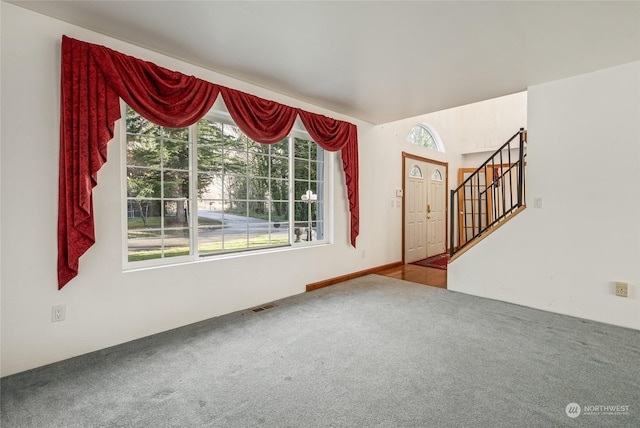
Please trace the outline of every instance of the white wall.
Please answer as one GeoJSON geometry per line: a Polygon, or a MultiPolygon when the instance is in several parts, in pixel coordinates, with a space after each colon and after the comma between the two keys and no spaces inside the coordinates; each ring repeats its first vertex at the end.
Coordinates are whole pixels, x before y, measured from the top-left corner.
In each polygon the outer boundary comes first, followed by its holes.
{"type": "Polygon", "coordinates": [[[2,101],[1,160],[2,187],[1,244],[1,371],[4,376],[166,330],[303,292],[306,284],[400,260],[400,235],[388,230],[388,221],[398,223],[399,209],[391,208],[376,186],[386,186],[381,174],[388,152],[378,150],[371,142],[371,125],[182,62],[1,2],[2,101]],[[81,258],[79,275],[58,292],[56,279],[59,118],[60,42],[63,34],[89,42],[103,44],[119,51],[207,80],[288,104],[358,124],[360,139],[361,227],[357,250],[350,247],[348,236],[349,219],[341,163],[337,160],[334,193],[335,215],[334,244],[323,246],[217,260],[123,273],[121,263],[120,141],[116,138],[109,145],[109,160],[100,172],[94,196],[97,243],[81,258]],[[51,323],[51,305],[66,304],[66,322],[51,323]]]}
{"type": "Polygon", "coordinates": [[[490,155],[522,127],[527,128],[527,92],[518,93],[396,121],[378,126],[376,130],[388,144],[392,143],[397,150],[444,162],[449,162],[450,186],[457,186],[458,167],[476,167],[483,163],[490,155]],[[441,154],[429,149],[407,143],[406,138],[413,127],[420,123],[424,123],[433,127],[442,139],[446,153],[441,154]]]}
{"type": "Polygon", "coordinates": [[[449,115],[453,117],[459,117],[458,121],[461,126],[459,132],[458,142],[462,154],[481,153],[480,163],[484,162],[490,153],[496,150],[521,128],[527,128],[527,91],[478,102],[451,109],[449,115]]]}
{"type": "Polygon", "coordinates": [[[630,64],[531,87],[528,91],[527,209],[495,233],[451,264],[448,273],[448,289],[640,330],[640,61],[630,64]],[[629,282],[629,298],[614,296],[613,281],[629,282]],[[543,197],[543,209],[534,209],[532,203],[534,197],[543,197]]]}

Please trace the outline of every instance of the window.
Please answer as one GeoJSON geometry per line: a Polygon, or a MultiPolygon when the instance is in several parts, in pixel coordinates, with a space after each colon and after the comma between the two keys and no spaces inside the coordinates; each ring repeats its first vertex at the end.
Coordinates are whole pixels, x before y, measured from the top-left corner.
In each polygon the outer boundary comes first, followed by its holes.
{"type": "Polygon", "coordinates": [[[297,243],[301,240],[320,240],[324,239],[325,220],[323,207],[324,203],[324,150],[308,139],[294,138],[294,196],[296,200],[294,207],[294,213],[295,227],[294,232],[297,243]]]}
{"type": "Polygon", "coordinates": [[[409,176],[411,177],[422,178],[423,176],[422,172],[419,166],[417,165],[413,165],[410,170],[409,172],[409,176]]]}
{"type": "Polygon", "coordinates": [[[147,264],[167,264],[169,258],[178,257],[183,260],[233,252],[326,242],[325,187],[325,153],[303,130],[298,129],[285,139],[275,144],[260,144],[247,137],[224,112],[213,112],[189,128],[173,129],[153,124],[127,107],[126,122],[126,204],[127,262],[143,262],[147,264]]]}
{"type": "Polygon", "coordinates": [[[407,142],[414,144],[423,146],[439,152],[445,153],[444,147],[440,138],[436,131],[431,126],[424,124],[415,125],[407,136],[407,142]]]}
{"type": "Polygon", "coordinates": [[[441,172],[437,169],[434,169],[431,178],[433,181],[437,181],[439,182],[443,181],[443,177],[441,172]]]}
{"type": "Polygon", "coordinates": [[[189,217],[187,213],[190,202],[190,167],[191,145],[188,128],[172,129],[158,126],[137,115],[133,110],[127,108],[126,123],[127,132],[126,157],[127,211],[127,234],[129,261],[189,255],[190,231],[189,217]]]}

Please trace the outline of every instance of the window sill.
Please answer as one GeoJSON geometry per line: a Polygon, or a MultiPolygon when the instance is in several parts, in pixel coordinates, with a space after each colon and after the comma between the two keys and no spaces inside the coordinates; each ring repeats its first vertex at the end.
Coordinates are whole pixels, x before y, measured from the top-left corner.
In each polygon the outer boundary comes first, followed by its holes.
{"type": "Polygon", "coordinates": [[[313,241],[312,243],[304,242],[276,247],[272,247],[261,250],[250,250],[231,252],[219,254],[212,254],[197,256],[186,256],[171,258],[169,262],[165,259],[158,259],[145,263],[127,263],[123,266],[122,271],[124,273],[136,272],[161,268],[167,268],[184,265],[205,263],[232,259],[249,257],[280,253],[299,250],[302,250],[331,245],[330,241],[325,240],[321,241],[313,241]],[[162,260],[161,264],[157,260],[162,260]]]}

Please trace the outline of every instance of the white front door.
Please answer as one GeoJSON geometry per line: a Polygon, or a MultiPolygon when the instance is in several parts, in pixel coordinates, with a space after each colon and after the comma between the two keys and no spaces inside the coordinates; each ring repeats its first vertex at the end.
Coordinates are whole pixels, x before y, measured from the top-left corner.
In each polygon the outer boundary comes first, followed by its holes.
{"type": "Polygon", "coordinates": [[[446,192],[445,179],[446,175],[444,167],[435,165],[431,165],[430,172],[428,179],[427,210],[427,257],[444,253],[446,250],[446,192]]]}
{"type": "Polygon", "coordinates": [[[410,263],[446,252],[446,215],[447,211],[446,202],[446,166],[410,158],[405,158],[405,175],[404,179],[405,191],[404,257],[405,263],[410,263]]]}
{"type": "Polygon", "coordinates": [[[426,192],[427,188],[424,173],[424,162],[418,162],[408,159],[409,164],[406,170],[408,175],[405,179],[405,263],[411,263],[426,258],[427,251],[426,242],[426,192]]]}

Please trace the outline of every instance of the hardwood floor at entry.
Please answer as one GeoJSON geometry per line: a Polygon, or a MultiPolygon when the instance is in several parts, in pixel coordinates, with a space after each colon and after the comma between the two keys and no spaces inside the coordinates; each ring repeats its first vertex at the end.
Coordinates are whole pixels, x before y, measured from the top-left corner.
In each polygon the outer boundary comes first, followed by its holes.
{"type": "Polygon", "coordinates": [[[376,273],[380,275],[386,276],[422,284],[447,289],[447,271],[445,270],[426,267],[409,264],[405,264],[400,266],[384,270],[376,273]]]}

